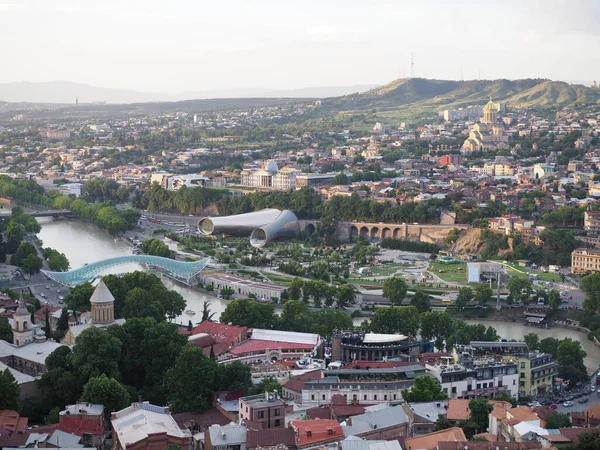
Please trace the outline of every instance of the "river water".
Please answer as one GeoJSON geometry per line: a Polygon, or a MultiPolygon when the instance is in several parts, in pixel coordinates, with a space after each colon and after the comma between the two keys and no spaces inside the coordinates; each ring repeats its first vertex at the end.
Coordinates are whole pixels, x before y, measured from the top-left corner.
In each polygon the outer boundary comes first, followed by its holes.
{"type": "MultiPolygon", "coordinates": [[[[78,268],[88,263],[118,256],[132,255],[131,247],[123,241],[116,241],[107,233],[94,225],[74,220],[61,220],[55,221],[49,218],[39,218],[42,230],[38,235],[44,245],[55,249],[65,254],[71,263],[71,268],[78,268]]],[[[555,328],[549,330],[527,327],[519,323],[488,321],[483,320],[477,322],[495,328],[500,336],[507,339],[520,339],[529,332],[534,331],[540,335],[540,339],[547,337],[553,337],[561,339],[567,337],[580,341],[588,355],[585,362],[588,369],[594,370],[600,366],[600,349],[594,346],[584,333],[569,329],[555,328]]],[[[187,302],[187,307],[198,314],[191,316],[184,313],[175,321],[186,325],[190,319],[195,323],[199,321],[204,301],[211,301],[211,311],[216,312],[215,319],[219,317],[229,301],[201,293],[174,282],[168,278],[163,277],[163,281],[167,287],[180,293],[187,302]]],[[[124,273],[133,270],[145,270],[144,266],[133,265],[116,267],[106,273],[124,273]]],[[[358,325],[364,318],[357,318],[354,323],[358,325]]]]}
{"type": "MultiPolygon", "coordinates": [[[[90,263],[114,257],[132,255],[131,247],[124,241],[115,241],[113,237],[93,224],[86,223],[74,220],[59,220],[55,221],[50,218],[38,218],[42,228],[38,236],[43,242],[43,246],[53,248],[65,254],[69,260],[72,269],[78,268],[90,263]]],[[[162,277],[163,282],[168,288],[176,291],[182,295],[187,304],[186,308],[196,312],[196,316],[184,313],[174,321],[187,325],[190,319],[194,323],[200,320],[204,301],[211,301],[211,311],[215,312],[215,318],[218,318],[229,301],[204,294],[179,284],[166,277],[162,277]]],[[[124,273],[134,270],[146,270],[144,266],[135,264],[114,267],[106,272],[115,274],[124,273]]]]}

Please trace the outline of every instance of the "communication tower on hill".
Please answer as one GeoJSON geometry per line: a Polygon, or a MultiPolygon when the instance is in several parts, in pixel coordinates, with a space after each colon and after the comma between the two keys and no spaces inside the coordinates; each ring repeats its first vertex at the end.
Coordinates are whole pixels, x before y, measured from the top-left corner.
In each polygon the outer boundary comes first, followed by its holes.
{"type": "Polygon", "coordinates": [[[410,78],[414,78],[415,76],[415,72],[414,57],[414,53],[411,53],[410,73],[410,78]]]}

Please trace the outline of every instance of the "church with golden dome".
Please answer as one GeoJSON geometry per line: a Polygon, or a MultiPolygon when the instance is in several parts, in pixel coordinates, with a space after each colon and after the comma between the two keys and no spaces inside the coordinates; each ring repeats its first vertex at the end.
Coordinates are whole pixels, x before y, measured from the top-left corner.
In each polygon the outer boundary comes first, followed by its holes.
{"type": "Polygon", "coordinates": [[[497,115],[500,110],[500,105],[493,102],[490,97],[490,101],[484,106],[483,113],[483,118],[472,126],[469,131],[469,136],[463,144],[462,149],[463,153],[482,152],[491,152],[509,148],[508,143],[508,134],[501,123],[497,122],[497,115]]]}

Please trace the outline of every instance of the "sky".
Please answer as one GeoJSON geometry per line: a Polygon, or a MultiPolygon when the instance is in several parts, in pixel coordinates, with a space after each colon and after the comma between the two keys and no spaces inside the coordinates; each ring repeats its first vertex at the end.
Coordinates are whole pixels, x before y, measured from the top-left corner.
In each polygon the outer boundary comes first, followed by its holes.
{"type": "Polygon", "coordinates": [[[66,80],[110,88],[132,89],[149,92],[177,92],[240,88],[288,89],[306,87],[381,84],[410,75],[411,53],[414,57],[414,74],[418,77],[447,79],[486,79],[548,78],[556,80],[600,80],[600,0],[478,0],[210,0],[0,0],[0,82],[66,80]]]}

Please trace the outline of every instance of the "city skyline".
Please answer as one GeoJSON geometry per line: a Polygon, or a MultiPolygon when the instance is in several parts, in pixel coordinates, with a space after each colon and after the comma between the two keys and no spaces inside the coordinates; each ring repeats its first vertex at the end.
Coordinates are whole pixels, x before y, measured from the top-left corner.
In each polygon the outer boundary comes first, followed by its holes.
{"type": "Polygon", "coordinates": [[[125,7],[114,1],[84,6],[72,0],[56,0],[51,7],[39,0],[0,0],[0,38],[12,44],[6,48],[0,83],[25,81],[36,82],[64,80],[108,88],[170,93],[205,90],[250,88],[273,89],[381,84],[413,74],[418,77],[448,79],[548,78],[558,80],[592,82],[600,71],[600,60],[593,56],[599,40],[600,5],[591,1],[579,2],[576,9],[564,1],[518,3],[511,1],[490,5],[465,0],[448,5],[440,1],[431,1],[426,6],[382,0],[370,3],[331,1],[324,5],[311,1],[302,3],[261,1],[250,4],[233,0],[217,5],[180,0],[168,3],[132,0],[125,7]],[[414,69],[410,66],[414,54],[414,69]]]}

